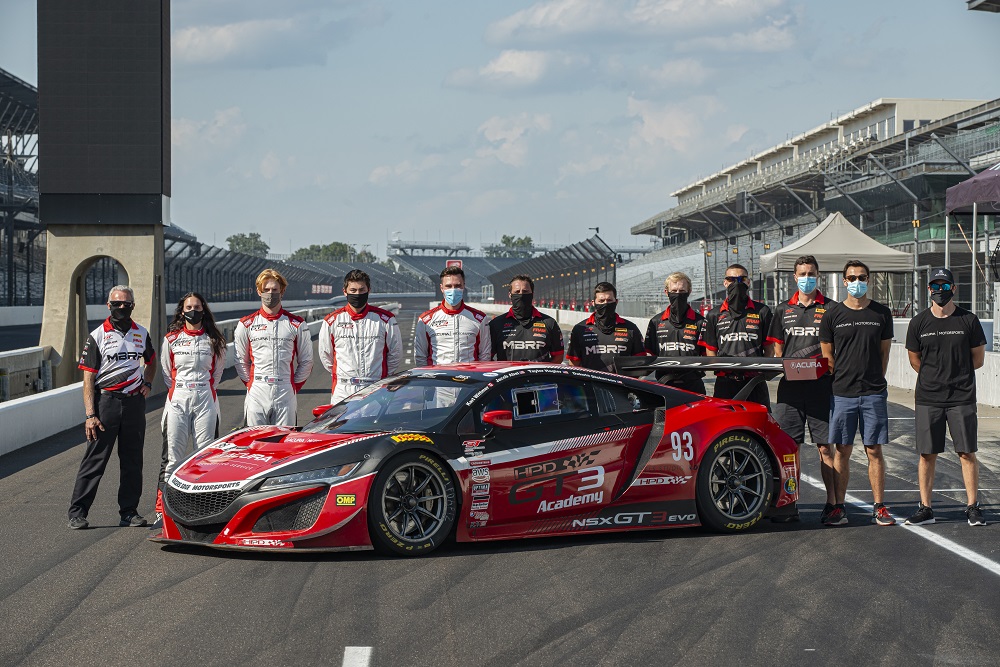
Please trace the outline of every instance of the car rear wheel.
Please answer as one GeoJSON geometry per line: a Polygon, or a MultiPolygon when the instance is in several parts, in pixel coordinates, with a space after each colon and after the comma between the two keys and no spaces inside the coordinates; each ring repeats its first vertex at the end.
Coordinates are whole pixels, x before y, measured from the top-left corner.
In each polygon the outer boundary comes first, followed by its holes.
{"type": "Polygon", "coordinates": [[[728,435],[720,439],[709,448],[702,460],[698,476],[696,498],[698,510],[703,524],[713,529],[725,532],[740,532],[749,529],[761,520],[770,505],[773,494],[772,467],[766,452],[758,442],[747,434],[738,433],[728,435]]]}
{"type": "Polygon", "coordinates": [[[453,481],[443,462],[428,452],[416,450],[403,453],[386,462],[376,478],[369,496],[368,515],[370,537],[375,548],[383,552],[412,556],[430,553],[448,538],[454,526],[456,514],[456,495],[453,481]]]}

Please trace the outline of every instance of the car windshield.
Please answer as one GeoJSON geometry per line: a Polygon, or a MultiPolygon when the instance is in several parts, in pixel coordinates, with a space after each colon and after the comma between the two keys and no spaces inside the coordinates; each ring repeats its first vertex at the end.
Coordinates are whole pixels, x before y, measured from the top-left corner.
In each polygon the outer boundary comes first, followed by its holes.
{"type": "Polygon", "coordinates": [[[386,380],[365,389],[333,407],[303,428],[303,432],[324,432],[357,433],[384,431],[437,431],[481,384],[477,382],[459,382],[449,377],[431,378],[404,376],[386,380]]]}

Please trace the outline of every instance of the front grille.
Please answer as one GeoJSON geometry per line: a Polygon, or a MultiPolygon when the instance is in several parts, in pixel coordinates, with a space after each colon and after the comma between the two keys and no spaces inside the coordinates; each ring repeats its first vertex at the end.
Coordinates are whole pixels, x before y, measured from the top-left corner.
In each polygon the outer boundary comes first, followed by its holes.
{"type": "Polygon", "coordinates": [[[315,494],[304,499],[297,500],[267,511],[258,519],[253,528],[253,533],[280,532],[302,530],[309,528],[314,524],[324,504],[327,494],[323,492],[315,494]]]}
{"type": "Polygon", "coordinates": [[[168,486],[166,494],[166,500],[174,516],[182,521],[196,521],[216,515],[224,511],[240,494],[241,490],[230,490],[213,492],[193,493],[184,492],[168,486]]]}
{"type": "Polygon", "coordinates": [[[218,537],[225,524],[214,524],[198,526],[185,526],[176,522],[175,524],[181,534],[183,540],[193,542],[204,543],[211,544],[218,537]]]}

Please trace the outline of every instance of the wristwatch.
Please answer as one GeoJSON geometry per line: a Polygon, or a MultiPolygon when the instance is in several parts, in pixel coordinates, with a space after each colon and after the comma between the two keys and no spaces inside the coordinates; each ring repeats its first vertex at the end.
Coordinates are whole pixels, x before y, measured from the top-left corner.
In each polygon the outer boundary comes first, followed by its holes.
{"type": "Polygon", "coordinates": [[[151,389],[152,386],[150,382],[144,381],[143,380],[143,385],[146,387],[151,389]]]}
{"type": "Polygon", "coordinates": [[[86,419],[94,418],[98,418],[98,415],[96,414],[88,414],[87,416],[86,414],[86,419]]]}

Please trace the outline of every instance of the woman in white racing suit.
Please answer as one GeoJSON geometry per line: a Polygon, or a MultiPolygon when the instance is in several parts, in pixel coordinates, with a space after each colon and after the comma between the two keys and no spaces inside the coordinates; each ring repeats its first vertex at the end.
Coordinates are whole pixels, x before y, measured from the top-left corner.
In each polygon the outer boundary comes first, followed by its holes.
{"type": "Polygon", "coordinates": [[[225,368],[226,341],[217,327],[207,301],[198,293],[190,292],[180,300],[162,344],[161,359],[164,380],[168,389],[168,396],[164,406],[162,419],[163,449],[156,508],[158,521],[162,514],[162,486],[176,467],[190,453],[189,442],[193,442],[194,450],[200,449],[217,438],[220,416],[216,390],[225,368]]]}

